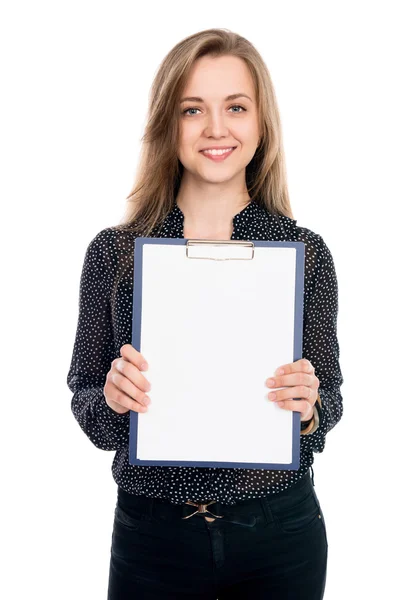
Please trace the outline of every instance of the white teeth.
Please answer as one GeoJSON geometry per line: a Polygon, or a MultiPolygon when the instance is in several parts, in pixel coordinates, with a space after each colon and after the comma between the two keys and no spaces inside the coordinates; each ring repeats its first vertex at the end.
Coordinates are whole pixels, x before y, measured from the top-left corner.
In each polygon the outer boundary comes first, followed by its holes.
{"type": "Polygon", "coordinates": [[[231,151],[234,148],[228,148],[230,149],[218,150],[214,150],[216,149],[210,150],[204,150],[203,153],[205,153],[215,155],[221,155],[231,151]]]}

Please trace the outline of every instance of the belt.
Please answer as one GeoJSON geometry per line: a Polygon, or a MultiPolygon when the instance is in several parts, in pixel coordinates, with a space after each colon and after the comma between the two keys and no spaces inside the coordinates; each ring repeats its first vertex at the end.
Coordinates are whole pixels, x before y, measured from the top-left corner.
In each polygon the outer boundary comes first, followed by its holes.
{"type": "MultiPolygon", "coordinates": [[[[181,504],[176,504],[166,498],[156,498],[132,494],[126,491],[118,485],[118,502],[129,513],[131,507],[135,511],[151,515],[155,513],[168,520],[175,518],[186,520],[196,515],[203,516],[207,522],[213,522],[217,519],[225,519],[219,522],[231,523],[253,527],[259,519],[265,519],[265,522],[270,523],[274,521],[269,499],[263,497],[250,499],[245,502],[237,502],[237,506],[231,506],[221,503],[217,500],[209,500],[205,502],[196,502],[188,500],[181,504]],[[215,503],[221,507],[223,515],[214,514],[207,508],[215,503]],[[188,516],[183,516],[187,511],[185,504],[196,508],[188,516]],[[185,507],[183,514],[181,508],[185,507]]],[[[310,485],[311,479],[309,471],[291,488],[280,492],[270,502],[277,501],[301,490],[305,486],[310,485]]]]}
{"type": "Polygon", "coordinates": [[[199,514],[204,515],[204,518],[209,522],[213,522],[217,518],[223,518],[223,515],[215,515],[206,509],[208,506],[216,502],[216,500],[213,500],[207,503],[198,503],[190,501],[186,501],[185,504],[197,507],[197,510],[193,512],[189,515],[181,518],[183,519],[187,519],[195,515],[195,514],[199,514]],[[212,515],[212,517],[205,516],[208,513],[212,515]]]}
{"type": "Polygon", "coordinates": [[[191,501],[187,501],[184,503],[192,506],[196,506],[197,510],[193,511],[190,515],[180,518],[187,519],[197,514],[204,516],[204,519],[209,522],[214,522],[217,518],[221,519],[225,517],[226,522],[249,526],[251,527],[255,525],[256,521],[256,517],[252,514],[248,515],[236,513],[236,511],[225,511],[225,515],[216,515],[208,510],[207,511],[207,507],[212,504],[217,502],[215,499],[206,503],[198,503],[191,501]],[[206,516],[206,514],[213,515],[210,517],[206,516]]]}

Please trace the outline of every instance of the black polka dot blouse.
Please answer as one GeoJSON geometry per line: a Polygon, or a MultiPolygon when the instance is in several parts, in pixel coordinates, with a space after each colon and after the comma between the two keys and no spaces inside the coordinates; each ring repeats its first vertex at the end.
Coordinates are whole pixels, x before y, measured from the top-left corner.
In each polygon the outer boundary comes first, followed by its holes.
{"type": "MultiPolygon", "coordinates": [[[[323,407],[318,407],[320,421],[315,433],[300,436],[300,466],[298,470],[273,470],[230,468],[210,468],[130,465],[129,460],[129,413],[119,415],[107,405],[103,391],[107,374],[114,359],[120,356],[120,346],[132,342],[133,279],[134,234],[117,226],[103,229],[90,242],[85,255],[80,283],[78,323],[71,362],[67,378],[67,385],[73,394],[71,404],[72,411],[81,428],[95,446],[103,450],[116,451],[112,466],[112,474],[116,483],[128,493],[166,499],[175,504],[180,504],[188,500],[198,502],[213,499],[232,506],[239,500],[266,496],[277,493],[291,486],[309,471],[314,459],[313,452],[323,452],[326,435],[341,418],[343,409],[340,389],[343,379],[339,362],[339,348],[337,336],[338,289],[334,263],[330,251],[320,235],[304,227],[296,226],[297,221],[285,216],[274,215],[253,201],[234,217],[232,240],[301,241],[305,243],[305,273],[303,307],[303,356],[311,361],[320,382],[319,391],[323,407]]],[[[184,215],[176,203],[153,237],[183,238],[184,215]]]]}

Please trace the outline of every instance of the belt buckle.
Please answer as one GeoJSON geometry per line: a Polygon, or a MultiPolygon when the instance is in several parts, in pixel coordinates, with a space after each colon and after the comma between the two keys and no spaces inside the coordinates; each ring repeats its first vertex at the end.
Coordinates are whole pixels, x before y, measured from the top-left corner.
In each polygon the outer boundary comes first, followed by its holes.
{"type": "Polygon", "coordinates": [[[204,518],[209,522],[213,522],[217,518],[223,518],[223,515],[215,515],[209,511],[207,509],[208,506],[214,503],[216,503],[216,500],[213,500],[207,503],[197,503],[189,500],[184,503],[186,504],[197,507],[197,510],[185,517],[182,517],[182,519],[187,519],[193,516],[198,513],[202,515],[211,514],[213,518],[205,516],[204,518]]]}

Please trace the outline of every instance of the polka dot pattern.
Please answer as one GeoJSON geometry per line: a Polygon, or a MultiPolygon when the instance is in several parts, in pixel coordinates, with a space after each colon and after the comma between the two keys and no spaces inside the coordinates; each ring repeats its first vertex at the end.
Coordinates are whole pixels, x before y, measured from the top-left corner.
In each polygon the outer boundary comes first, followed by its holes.
{"type": "MultiPolygon", "coordinates": [[[[307,473],[314,460],[313,453],[323,451],[327,434],[341,418],[343,409],[340,389],[343,379],[339,363],[339,347],[337,337],[338,291],[336,273],[331,253],[321,236],[306,228],[298,226],[296,221],[286,216],[274,215],[253,201],[234,217],[232,240],[302,241],[305,245],[305,280],[303,302],[303,356],[311,361],[319,378],[322,407],[318,409],[321,423],[314,433],[300,436],[300,468],[296,470],[278,470],[147,466],[136,466],[129,464],[129,413],[122,415],[115,412],[107,405],[103,391],[107,374],[122,345],[131,343],[132,335],[134,234],[121,226],[109,227],[102,230],[91,241],[86,252],[80,281],[78,322],[72,358],[66,384],[73,393],[71,404],[72,411],[80,426],[94,445],[103,450],[116,451],[112,465],[112,474],[116,483],[129,493],[167,499],[176,505],[189,500],[198,502],[213,499],[232,506],[238,501],[278,493],[291,486],[307,473]]],[[[162,224],[151,236],[169,238],[183,238],[184,215],[176,203],[162,224]]]]}

